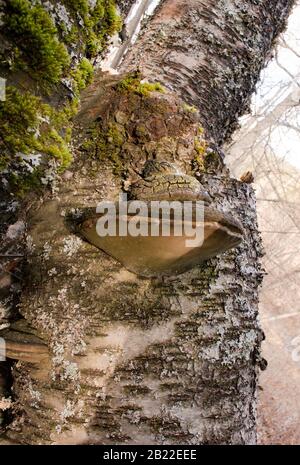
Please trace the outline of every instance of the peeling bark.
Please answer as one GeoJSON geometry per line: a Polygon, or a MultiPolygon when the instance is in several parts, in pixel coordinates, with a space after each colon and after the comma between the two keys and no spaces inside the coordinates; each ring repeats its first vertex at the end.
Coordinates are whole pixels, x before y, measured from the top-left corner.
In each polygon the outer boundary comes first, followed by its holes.
{"type": "Polygon", "coordinates": [[[238,0],[234,1],[226,0],[194,0],[187,2],[183,0],[165,0],[161,5],[154,19],[145,27],[142,38],[135,45],[123,63],[123,70],[140,68],[145,76],[152,80],[155,78],[165,84],[188,102],[200,109],[202,124],[220,146],[230,136],[237,126],[237,118],[248,110],[251,96],[253,92],[261,70],[271,55],[271,51],[274,41],[285,25],[285,21],[294,2],[290,0],[238,0]]]}

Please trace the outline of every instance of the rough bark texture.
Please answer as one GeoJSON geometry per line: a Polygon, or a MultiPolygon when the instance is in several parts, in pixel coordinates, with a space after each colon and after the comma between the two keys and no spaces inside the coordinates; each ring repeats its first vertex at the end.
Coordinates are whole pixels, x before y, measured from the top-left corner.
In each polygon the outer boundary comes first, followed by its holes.
{"type": "MultiPolygon", "coordinates": [[[[32,252],[28,259],[29,282],[24,291],[20,310],[23,315],[48,343],[51,353],[49,364],[33,368],[21,361],[14,368],[14,392],[23,413],[21,432],[10,431],[10,437],[27,442],[158,443],[255,443],[255,417],[256,353],[261,337],[256,321],[257,287],[260,280],[260,272],[257,260],[260,252],[256,226],[253,194],[250,187],[219,174],[200,177],[218,206],[234,213],[243,223],[247,232],[246,240],[240,248],[176,278],[154,279],[141,279],[125,270],[114,260],[72,234],[70,215],[83,216],[83,209],[94,206],[101,199],[115,199],[121,188],[120,177],[112,173],[110,162],[90,160],[91,150],[89,146],[89,155],[74,170],[74,178],[65,186],[61,186],[59,197],[46,201],[30,219],[30,242],[32,252]]],[[[189,163],[195,156],[194,140],[198,127],[197,116],[184,112],[181,101],[169,94],[146,97],[120,93],[104,87],[95,104],[89,103],[78,119],[89,123],[101,119],[92,126],[95,135],[115,125],[124,138],[120,155],[131,179],[135,176],[131,166],[138,170],[152,151],[170,161],[176,160],[188,170],[189,163]],[[111,102],[106,106],[103,99],[111,102]]]]}
{"type": "Polygon", "coordinates": [[[291,2],[282,0],[275,2],[208,2],[193,1],[188,4],[177,1],[166,1],[125,63],[125,67],[139,66],[151,80],[159,79],[201,110],[195,113],[173,92],[142,95],[122,89],[113,78],[100,77],[85,93],[78,121],[78,156],[71,173],[62,180],[57,193],[32,206],[28,224],[28,254],[27,279],[19,311],[49,346],[49,358],[40,365],[18,361],[13,368],[14,419],[6,433],[12,441],[28,443],[169,444],[255,444],[255,405],[258,368],[261,364],[259,351],[262,334],[257,322],[258,289],[262,276],[259,262],[261,247],[256,222],[255,201],[252,186],[230,178],[223,165],[220,150],[198,133],[200,121],[210,137],[221,143],[232,131],[238,114],[243,110],[274,37],[282,26],[291,2]],[[114,200],[129,182],[137,180],[145,160],[153,158],[175,161],[187,172],[194,171],[210,194],[216,207],[234,214],[245,227],[245,239],[241,246],[178,277],[159,279],[142,279],[127,271],[116,261],[82,240],[75,234],[74,224],[85,215],[85,210],[103,199],[114,200]],[[226,58],[219,56],[216,35],[230,52],[226,58]],[[206,24],[213,38],[203,40],[206,24]],[[247,47],[252,39],[255,52],[251,54],[247,47]]]}
{"type": "Polygon", "coordinates": [[[165,84],[188,102],[200,109],[202,124],[220,145],[236,129],[238,117],[248,110],[251,95],[254,90],[260,71],[271,54],[271,49],[275,38],[282,29],[293,2],[289,0],[217,0],[192,0],[188,2],[184,0],[167,0],[162,3],[154,19],[146,26],[143,36],[134,47],[123,63],[123,69],[140,68],[145,76],[152,80],[155,78],[165,84]]]}

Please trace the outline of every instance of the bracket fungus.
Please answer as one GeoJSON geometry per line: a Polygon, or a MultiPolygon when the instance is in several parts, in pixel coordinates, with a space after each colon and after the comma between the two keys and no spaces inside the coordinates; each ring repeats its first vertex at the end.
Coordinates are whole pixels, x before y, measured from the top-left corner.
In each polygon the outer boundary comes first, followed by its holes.
{"type": "Polygon", "coordinates": [[[217,210],[210,205],[211,201],[210,197],[195,177],[184,174],[168,161],[146,161],[143,173],[143,179],[132,185],[130,190],[131,198],[126,204],[126,208],[120,202],[112,204],[114,208],[110,211],[90,214],[79,226],[79,231],[89,242],[121,262],[128,270],[140,276],[149,277],[167,276],[180,274],[212,257],[238,245],[242,241],[243,231],[241,224],[230,215],[217,210]],[[111,221],[116,223],[112,233],[99,234],[99,221],[107,224],[111,221]]]}

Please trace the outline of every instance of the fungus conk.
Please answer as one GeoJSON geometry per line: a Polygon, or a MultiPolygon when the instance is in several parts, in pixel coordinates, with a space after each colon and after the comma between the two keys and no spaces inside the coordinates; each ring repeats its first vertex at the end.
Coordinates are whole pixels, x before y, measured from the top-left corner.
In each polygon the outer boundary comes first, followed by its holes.
{"type": "MultiPolygon", "coordinates": [[[[127,209],[135,212],[124,215],[123,210],[117,202],[115,205],[117,230],[117,235],[98,235],[97,221],[103,217],[103,213],[92,214],[79,225],[80,233],[92,244],[118,260],[130,271],[145,277],[176,275],[184,272],[208,259],[236,246],[241,242],[243,235],[242,225],[230,215],[222,213],[211,206],[211,198],[200,183],[195,177],[184,174],[174,165],[166,161],[153,161],[146,162],[141,180],[131,186],[130,195],[131,200],[127,203],[127,209]],[[132,223],[138,224],[144,234],[130,234],[132,223]],[[119,231],[128,227],[129,231],[126,235],[121,235],[119,231]],[[161,208],[153,211],[153,206],[160,202],[161,208]],[[136,209],[138,200],[142,208],[136,209]]],[[[108,214],[106,220],[110,219],[108,214]]]]}

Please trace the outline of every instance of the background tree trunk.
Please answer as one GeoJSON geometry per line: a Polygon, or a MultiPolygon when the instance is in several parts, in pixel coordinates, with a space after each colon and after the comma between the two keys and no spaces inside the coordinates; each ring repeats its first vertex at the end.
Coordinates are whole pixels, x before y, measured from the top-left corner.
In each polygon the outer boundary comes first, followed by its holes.
{"type": "Polygon", "coordinates": [[[258,366],[262,363],[259,353],[262,334],[257,321],[258,288],[262,277],[260,265],[261,246],[257,230],[254,193],[250,185],[230,178],[223,164],[220,146],[236,126],[237,118],[247,107],[250,95],[275,38],[282,28],[291,6],[291,1],[226,1],[212,2],[166,0],[123,63],[123,71],[139,68],[148,80],[160,80],[169,90],[165,93],[146,93],[130,92],[119,85],[120,77],[98,76],[83,95],[81,111],[77,119],[77,157],[68,175],[64,175],[56,193],[32,203],[28,220],[28,262],[25,286],[19,310],[30,326],[30,331],[41,338],[50,350],[41,363],[18,361],[13,368],[14,419],[6,434],[11,440],[24,443],[173,444],[251,444],[256,442],[255,411],[258,366]],[[144,162],[152,158],[174,161],[186,172],[195,174],[206,188],[219,209],[231,212],[244,226],[245,238],[241,246],[177,277],[144,279],[126,271],[118,262],[79,238],[74,232],[74,225],[88,207],[94,207],[101,200],[115,200],[120,191],[139,178],[144,162]],[[185,102],[199,107],[199,113],[187,106],[185,102]],[[205,137],[199,129],[200,124],[205,128],[205,137]]]}

